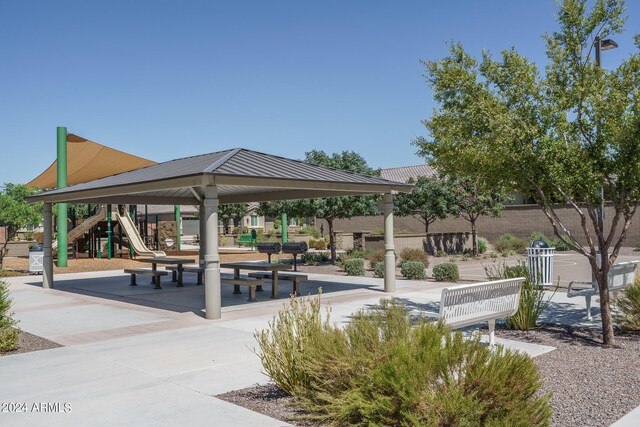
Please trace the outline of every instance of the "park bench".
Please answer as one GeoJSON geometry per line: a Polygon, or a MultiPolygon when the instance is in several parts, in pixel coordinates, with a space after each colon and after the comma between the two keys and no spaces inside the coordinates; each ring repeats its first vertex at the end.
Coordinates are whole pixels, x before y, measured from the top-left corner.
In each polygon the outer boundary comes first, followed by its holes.
{"type": "Polygon", "coordinates": [[[237,245],[241,246],[245,245],[253,247],[254,245],[254,240],[251,235],[252,234],[242,234],[238,236],[237,245]]]}
{"type": "MultiPolygon", "coordinates": [[[[293,295],[300,295],[300,287],[299,282],[309,280],[307,275],[291,273],[278,273],[278,280],[292,281],[293,285],[293,295]]],[[[271,279],[273,273],[269,272],[253,272],[248,274],[249,278],[250,277],[261,279],[271,279]]]]}
{"type": "Polygon", "coordinates": [[[453,329],[469,326],[486,321],[488,325],[490,338],[490,346],[493,347],[495,343],[495,320],[511,316],[518,310],[521,286],[525,278],[513,278],[475,284],[458,286],[453,288],[446,288],[442,291],[439,316],[445,323],[453,329]]]}
{"type": "MultiPolygon", "coordinates": [[[[613,265],[609,271],[607,281],[609,290],[615,300],[619,291],[622,290],[635,282],[635,275],[638,263],[640,263],[640,259],[635,261],[623,262],[613,265]]],[[[571,298],[584,296],[586,304],[587,318],[591,322],[593,319],[591,313],[591,300],[592,296],[599,294],[597,281],[593,280],[591,282],[585,281],[571,281],[568,286],[567,297],[571,298]],[[573,285],[590,285],[585,289],[575,289],[573,285]]]]}
{"type": "Polygon", "coordinates": [[[135,269],[125,269],[124,273],[131,275],[131,279],[130,286],[137,286],[136,279],[136,275],[144,275],[151,276],[155,279],[154,283],[155,283],[154,289],[161,289],[160,282],[160,277],[168,275],[168,272],[141,268],[135,269]]]}
{"type": "MultiPolygon", "coordinates": [[[[195,265],[184,265],[182,268],[184,272],[197,273],[197,285],[203,285],[203,275],[206,268],[195,265]]],[[[164,269],[172,272],[172,277],[171,281],[176,283],[177,279],[177,275],[178,267],[173,265],[167,266],[164,269]]]]}
{"type": "Polygon", "coordinates": [[[228,278],[221,280],[225,283],[241,286],[245,286],[249,287],[249,295],[248,302],[253,302],[257,301],[256,296],[256,288],[263,285],[263,280],[259,279],[244,277],[239,277],[237,278],[228,278]]]}

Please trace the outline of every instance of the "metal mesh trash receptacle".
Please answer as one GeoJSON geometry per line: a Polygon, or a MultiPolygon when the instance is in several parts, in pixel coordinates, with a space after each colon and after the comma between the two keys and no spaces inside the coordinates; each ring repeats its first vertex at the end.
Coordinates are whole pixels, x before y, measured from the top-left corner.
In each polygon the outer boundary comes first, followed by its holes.
{"type": "Polygon", "coordinates": [[[537,240],[532,243],[531,247],[526,248],[528,267],[530,276],[534,282],[539,285],[553,285],[553,259],[555,248],[550,248],[544,241],[537,240]]]}
{"type": "Polygon", "coordinates": [[[43,273],[43,268],[44,248],[42,243],[37,243],[32,246],[29,250],[29,273],[43,273]]]}

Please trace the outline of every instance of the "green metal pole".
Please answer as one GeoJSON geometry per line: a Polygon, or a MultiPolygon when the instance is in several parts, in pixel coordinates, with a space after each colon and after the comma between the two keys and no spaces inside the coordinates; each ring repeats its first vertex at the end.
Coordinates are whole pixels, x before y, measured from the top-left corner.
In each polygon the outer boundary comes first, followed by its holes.
{"type": "Polygon", "coordinates": [[[108,203],[107,208],[107,259],[111,259],[112,255],[113,242],[112,241],[112,231],[111,227],[112,215],[112,205],[108,203]]]}
{"type": "MultiPolygon", "coordinates": [[[[58,203],[57,208],[57,237],[58,241],[57,262],[58,267],[67,267],[67,250],[68,245],[67,236],[67,203],[58,203]]],[[[66,127],[57,127],[57,188],[63,188],[68,185],[67,176],[67,131],[66,127]]]]}
{"type": "Polygon", "coordinates": [[[98,227],[97,254],[97,258],[100,259],[102,258],[101,253],[102,253],[101,238],[101,229],[102,228],[98,227]]]}
{"type": "Polygon", "coordinates": [[[283,212],[282,215],[281,219],[282,225],[282,244],[287,243],[288,239],[288,225],[287,216],[286,212],[283,212]]]}
{"type": "Polygon", "coordinates": [[[175,219],[177,227],[177,233],[176,246],[177,250],[181,250],[181,216],[180,205],[174,205],[174,211],[175,219]]]}

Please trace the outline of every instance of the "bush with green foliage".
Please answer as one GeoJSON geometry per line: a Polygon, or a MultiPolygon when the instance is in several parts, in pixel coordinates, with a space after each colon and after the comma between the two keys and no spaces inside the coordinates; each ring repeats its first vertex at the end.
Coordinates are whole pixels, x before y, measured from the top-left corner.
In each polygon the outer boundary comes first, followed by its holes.
{"type": "Polygon", "coordinates": [[[361,258],[354,258],[347,260],[344,264],[344,269],[347,275],[352,276],[364,276],[365,274],[364,262],[365,260],[361,258]]]}
{"type": "Polygon", "coordinates": [[[640,331],[640,283],[637,279],[634,284],[625,288],[623,296],[615,300],[614,320],[620,329],[628,331],[640,331]]]}
{"type": "Polygon", "coordinates": [[[417,280],[426,278],[425,268],[424,264],[419,261],[404,261],[401,266],[401,272],[402,276],[408,279],[413,280],[417,280]]]}
{"type": "Polygon", "coordinates": [[[374,268],[374,277],[379,278],[383,278],[384,276],[384,263],[383,261],[379,261],[375,263],[374,268]]]}
{"type": "Polygon", "coordinates": [[[373,253],[373,249],[353,248],[348,250],[343,254],[339,257],[337,262],[339,266],[343,269],[345,269],[345,262],[350,259],[360,258],[364,259],[368,259],[369,256],[373,253]]]}
{"type": "Polygon", "coordinates": [[[486,252],[488,247],[488,243],[487,239],[480,237],[477,240],[477,249],[479,254],[482,254],[486,252]]]}
{"type": "Polygon", "coordinates": [[[507,233],[500,236],[498,238],[494,243],[494,247],[496,251],[504,255],[517,254],[524,254],[527,246],[527,242],[511,234],[507,233]]]}
{"type": "Polygon", "coordinates": [[[310,252],[305,252],[301,257],[301,259],[305,264],[310,265],[317,265],[317,264],[326,262],[330,259],[328,255],[324,253],[310,252]]]}
{"type": "Polygon", "coordinates": [[[310,226],[305,226],[300,229],[300,233],[302,234],[306,234],[314,238],[315,239],[319,239],[321,236],[321,232],[318,228],[310,226]]]}
{"type": "Polygon", "coordinates": [[[450,262],[434,265],[433,272],[433,276],[437,282],[457,282],[460,278],[459,272],[457,264],[450,262]]]}
{"type": "Polygon", "coordinates": [[[464,340],[461,332],[453,332],[443,324],[410,317],[403,305],[394,300],[382,300],[378,308],[357,311],[345,327],[332,324],[328,310],[324,320],[320,308],[320,297],[304,300],[292,298],[290,304],[278,313],[267,329],[255,333],[260,351],[256,351],[268,376],[283,390],[296,398],[296,403],[308,413],[307,417],[325,425],[386,425],[391,426],[414,425],[516,425],[539,426],[549,425],[551,416],[550,394],[541,394],[542,383],[535,363],[526,354],[501,348],[494,352],[479,341],[479,336],[464,340]]]}
{"type": "Polygon", "coordinates": [[[436,257],[442,257],[447,256],[447,254],[444,250],[440,249],[438,249],[436,253],[436,257]]]}
{"type": "Polygon", "coordinates": [[[315,240],[313,247],[314,249],[319,250],[325,250],[327,247],[327,242],[323,239],[317,239],[319,240],[315,240]]]}
{"type": "Polygon", "coordinates": [[[383,249],[379,249],[372,252],[367,256],[367,260],[369,261],[371,268],[374,268],[375,266],[378,262],[382,262],[384,261],[385,253],[383,249]]]}
{"type": "Polygon", "coordinates": [[[20,330],[17,326],[18,321],[13,318],[13,313],[10,312],[12,301],[7,282],[3,280],[0,280],[0,352],[5,352],[13,350],[18,347],[19,334],[20,330]]]}
{"type": "Polygon", "coordinates": [[[421,249],[408,248],[404,248],[400,253],[401,265],[408,261],[415,261],[419,262],[423,264],[424,268],[427,268],[429,265],[428,257],[425,251],[421,249]]]}

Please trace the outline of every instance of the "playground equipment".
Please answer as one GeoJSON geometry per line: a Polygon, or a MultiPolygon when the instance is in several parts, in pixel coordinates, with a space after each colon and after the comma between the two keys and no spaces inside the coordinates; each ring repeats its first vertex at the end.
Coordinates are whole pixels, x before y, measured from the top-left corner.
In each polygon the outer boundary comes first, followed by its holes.
{"type": "MultiPolygon", "coordinates": [[[[94,215],[88,218],[80,224],[74,228],[67,234],[67,238],[66,242],[73,242],[81,237],[88,231],[102,221],[106,221],[106,215],[107,211],[106,206],[103,205],[99,211],[94,215]]],[[[58,240],[52,241],[52,250],[54,254],[57,253],[58,244],[58,240]]]]}
{"type": "Polygon", "coordinates": [[[157,251],[151,250],[146,246],[133,221],[126,212],[122,216],[116,208],[112,213],[115,217],[121,226],[123,231],[128,238],[132,248],[136,255],[156,257],[165,257],[166,253],[162,251],[157,251]]]}

